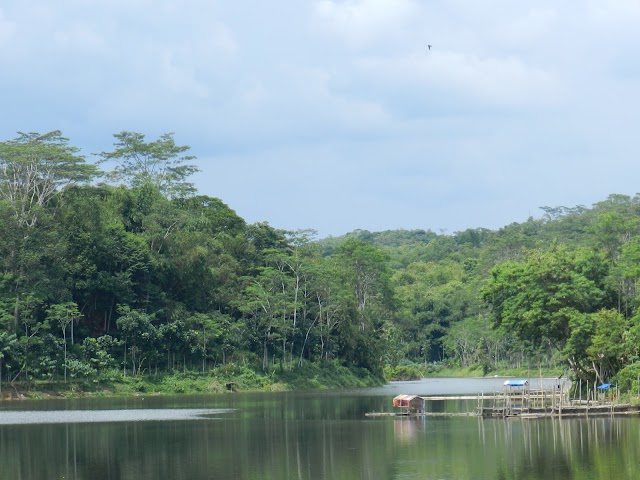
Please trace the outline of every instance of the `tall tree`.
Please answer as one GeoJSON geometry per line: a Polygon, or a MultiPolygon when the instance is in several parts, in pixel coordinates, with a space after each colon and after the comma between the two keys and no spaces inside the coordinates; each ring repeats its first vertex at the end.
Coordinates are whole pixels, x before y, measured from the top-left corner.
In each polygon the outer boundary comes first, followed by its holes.
{"type": "Polygon", "coordinates": [[[78,148],[68,145],[68,139],[62,136],[61,132],[56,130],[45,134],[19,132],[18,138],[0,143],[0,199],[5,200],[11,207],[18,225],[34,226],[37,222],[39,209],[45,207],[57,192],[70,185],[90,181],[98,172],[94,165],[86,163],[78,148]]]}
{"type": "MultiPolygon", "coordinates": [[[[58,323],[62,331],[63,337],[64,359],[64,381],[67,382],[67,327],[73,324],[81,315],[76,304],[72,302],[65,302],[67,303],[56,304],[52,305],[47,311],[47,319],[52,322],[58,323]]],[[[73,328],[71,328],[72,338],[72,344],[73,342],[73,328]]]]}
{"type": "Polygon", "coordinates": [[[86,163],[78,148],[69,145],[67,138],[63,137],[60,131],[53,131],[45,134],[33,133],[20,133],[16,139],[0,143],[0,217],[7,222],[3,231],[4,241],[0,248],[2,254],[5,272],[12,274],[15,302],[14,315],[16,328],[18,322],[21,296],[35,293],[49,288],[42,296],[55,296],[50,287],[58,277],[51,273],[60,266],[60,239],[53,236],[51,225],[36,228],[51,216],[51,203],[55,196],[68,186],[89,181],[98,173],[95,166],[86,163]]]}
{"type": "Polygon", "coordinates": [[[195,186],[186,179],[199,170],[195,165],[189,164],[197,157],[189,155],[183,155],[191,148],[187,146],[180,146],[176,144],[172,133],[164,133],[156,141],[145,141],[145,135],[137,132],[123,131],[115,135],[114,150],[110,152],[102,152],[97,155],[101,158],[100,163],[115,162],[115,168],[107,174],[107,178],[112,181],[135,187],[150,183],[158,187],[163,194],[169,197],[183,197],[195,193],[195,186]]]}
{"type": "Polygon", "coordinates": [[[9,334],[4,331],[0,331],[0,395],[2,392],[2,382],[3,378],[2,373],[3,361],[6,356],[10,355],[11,350],[13,349],[16,343],[16,334],[9,334]]]}
{"type": "Polygon", "coordinates": [[[349,239],[337,249],[337,259],[340,263],[345,285],[351,290],[351,321],[340,323],[340,338],[342,345],[342,357],[357,366],[366,368],[375,374],[382,375],[382,328],[385,322],[392,320],[395,305],[392,290],[390,286],[390,275],[388,267],[388,257],[376,246],[354,239],[349,239]]]}

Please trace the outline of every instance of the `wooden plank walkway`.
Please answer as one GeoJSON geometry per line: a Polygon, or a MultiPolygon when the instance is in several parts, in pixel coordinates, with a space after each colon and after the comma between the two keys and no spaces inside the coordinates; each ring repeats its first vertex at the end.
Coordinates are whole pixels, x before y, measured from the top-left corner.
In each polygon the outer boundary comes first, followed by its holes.
{"type": "Polygon", "coordinates": [[[482,417],[513,417],[530,418],[553,417],[605,416],[610,415],[636,415],[640,414],[640,405],[626,404],[599,404],[597,405],[565,405],[560,407],[556,406],[522,408],[488,407],[483,407],[479,412],[482,417]]]}
{"type": "Polygon", "coordinates": [[[447,417],[470,416],[479,416],[474,412],[457,412],[453,413],[445,412],[433,412],[411,413],[387,412],[369,412],[364,414],[367,417],[447,417]]]}
{"type": "Polygon", "coordinates": [[[556,408],[550,408],[510,409],[487,407],[483,407],[480,411],[470,412],[457,412],[455,413],[447,412],[400,413],[398,412],[369,412],[364,415],[367,417],[445,417],[478,416],[485,418],[526,418],[530,419],[550,417],[577,417],[623,415],[640,415],[640,405],[622,404],[618,405],[614,405],[571,406],[567,406],[560,409],[556,408]]]}
{"type": "Polygon", "coordinates": [[[438,401],[445,400],[486,400],[488,401],[496,399],[502,399],[506,398],[522,400],[524,399],[531,400],[549,400],[554,398],[554,391],[535,391],[530,393],[512,392],[506,394],[501,392],[486,394],[443,396],[421,396],[422,399],[427,400],[434,400],[438,401]]]}

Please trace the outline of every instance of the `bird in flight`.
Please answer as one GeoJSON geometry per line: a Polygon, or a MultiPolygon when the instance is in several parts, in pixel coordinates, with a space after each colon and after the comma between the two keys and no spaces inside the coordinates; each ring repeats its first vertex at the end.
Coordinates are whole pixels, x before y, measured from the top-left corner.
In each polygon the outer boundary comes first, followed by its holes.
{"type": "Polygon", "coordinates": [[[428,45],[428,50],[430,51],[432,47],[432,45],[428,45]]]}

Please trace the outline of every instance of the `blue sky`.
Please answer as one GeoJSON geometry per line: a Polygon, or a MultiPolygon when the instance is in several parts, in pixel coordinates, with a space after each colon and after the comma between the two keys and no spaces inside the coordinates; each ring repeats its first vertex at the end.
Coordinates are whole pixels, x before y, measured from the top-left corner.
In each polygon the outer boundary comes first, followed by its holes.
{"type": "Polygon", "coordinates": [[[220,198],[249,222],[264,221],[282,229],[316,228],[320,237],[343,234],[358,228],[374,231],[418,228],[450,233],[480,226],[493,229],[541,215],[540,206],[590,206],[612,194],[636,195],[640,176],[638,129],[640,122],[640,3],[636,0],[581,1],[445,0],[185,0],[6,0],[0,3],[0,139],[15,138],[17,130],[45,132],[59,129],[88,156],[112,147],[112,134],[126,129],[143,133],[151,140],[165,132],[174,132],[177,143],[189,145],[202,171],[194,179],[201,193],[220,198]]]}

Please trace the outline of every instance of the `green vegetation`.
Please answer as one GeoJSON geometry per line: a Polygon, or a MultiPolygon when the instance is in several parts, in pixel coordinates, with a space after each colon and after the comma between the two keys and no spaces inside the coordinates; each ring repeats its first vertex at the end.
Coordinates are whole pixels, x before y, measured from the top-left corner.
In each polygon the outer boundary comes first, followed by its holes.
{"type": "Polygon", "coordinates": [[[313,232],[283,232],[264,223],[248,224],[219,199],[198,195],[188,178],[196,169],[186,146],[177,145],[170,133],[150,142],[139,132],[116,133],[113,151],[99,153],[97,164],[111,171],[99,172],[59,131],[46,134],[28,133],[0,144],[0,390],[17,391],[76,388],[135,391],[139,384],[149,391],[207,391],[231,381],[245,389],[322,387],[381,382],[385,343],[379,334],[393,319],[394,306],[387,258],[378,247],[356,240],[342,242],[331,256],[323,256],[312,240],[313,232]],[[345,365],[349,370],[330,370],[336,366],[345,365]]]}
{"type": "Polygon", "coordinates": [[[0,143],[0,396],[11,392],[106,393],[114,394],[224,391],[228,386],[246,390],[335,387],[371,384],[386,379],[409,379],[427,375],[499,375],[508,372],[568,372],[586,382],[619,382],[624,389],[637,390],[640,368],[640,328],[638,280],[640,276],[640,197],[614,195],[590,208],[543,207],[544,217],[492,231],[479,228],[442,236],[425,230],[376,232],[356,231],[342,237],[316,240],[312,231],[285,232],[264,223],[248,224],[219,199],[198,194],[189,178],[197,170],[186,146],[177,145],[171,133],[149,142],[140,132],[115,133],[113,150],[100,153],[92,164],[58,131],[45,134],[29,133],[0,143]]]}
{"type": "Polygon", "coordinates": [[[363,387],[379,385],[383,382],[365,369],[350,369],[335,362],[324,362],[315,364],[308,363],[302,367],[287,371],[260,372],[244,366],[228,365],[212,368],[204,374],[196,371],[165,373],[154,375],[124,376],[118,371],[112,371],[94,379],[54,380],[33,380],[29,382],[17,382],[5,389],[1,398],[9,399],[24,398],[37,399],[50,398],[140,396],[182,394],[202,394],[244,392],[333,389],[348,387],[363,387]]]}

